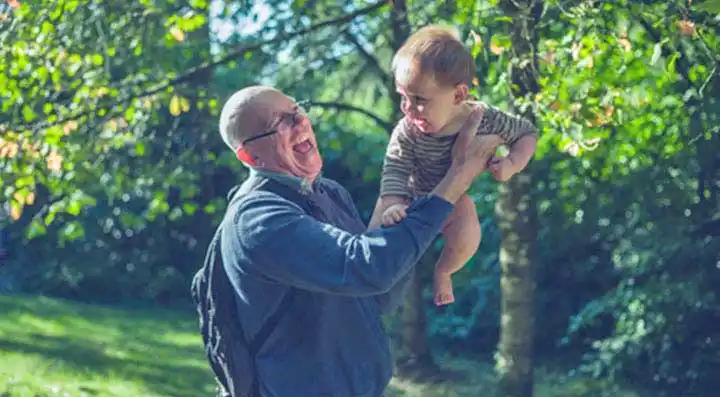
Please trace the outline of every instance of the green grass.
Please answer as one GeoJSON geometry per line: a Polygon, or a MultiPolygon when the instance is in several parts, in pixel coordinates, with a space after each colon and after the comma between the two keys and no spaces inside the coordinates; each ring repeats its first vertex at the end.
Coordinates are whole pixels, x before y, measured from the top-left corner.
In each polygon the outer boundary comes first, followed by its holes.
{"type": "MultiPolygon", "coordinates": [[[[490,397],[495,395],[495,382],[493,378],[493,366],[489,363],[485,363],[453,357],[439,360],[444,371],[453,372],[452,381],[433,383],[420,383],[394,378],[391,383],[387,397],[490,397]]],[[[643,396],[635,391],[627,389],[608,381],[602,380],[592,380],[579,377],[569,377],[557,372],[550,371],[541,366],[535,369],[534,397],[639,397],[643,396]]]]}
{"type": "Polygon", "coordinates": [[[191,312],[183,313],[160,310],[136,310],[106,308],[39,297],[0,297],[0,397],[49,396],[121,396],[174,397],[211,395],[213,388],[208,365],[204,358],[196,321],[191,312]]]}
{"type": "MultiPolygon", "coordinates": [[[[197,397],[213,395],[213,385],[210,371],[204,356],[194,313],[154,309],[123,309],[102,307],[40,297],[18,296],[0,296],[0,397],[81,397],[197,397]]],[[[460,377],[450,382],[440,383],[420,383],[394,378],[387,396],[402,397],[467,397],[489,396],[492,391],[492,367],[488,364],[454,358],[441,361],[442,366],[460,377]]],[[[595,396],[638,397],[634,393],[622,391],[603,383],[565,377],[537,370],[536,397],[570,397],[595,396]]]]}

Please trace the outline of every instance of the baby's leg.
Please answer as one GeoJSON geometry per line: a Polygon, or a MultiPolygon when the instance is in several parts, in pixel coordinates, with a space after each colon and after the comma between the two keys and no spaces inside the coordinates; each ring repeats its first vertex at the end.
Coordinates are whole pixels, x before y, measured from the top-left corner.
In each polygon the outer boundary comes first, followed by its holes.
{"type": "Polygon", "coordinates": [[[443,231],[445,242],[443,250],[435,267],[434,282],[434,304],[442,305],[454,302],[454,296],[451,275],[456,272],[466,264],[478,249],[481,237],[481,228],[474,204],[468,194],[464,196],[456,202],[455,207],[443,231]]]}

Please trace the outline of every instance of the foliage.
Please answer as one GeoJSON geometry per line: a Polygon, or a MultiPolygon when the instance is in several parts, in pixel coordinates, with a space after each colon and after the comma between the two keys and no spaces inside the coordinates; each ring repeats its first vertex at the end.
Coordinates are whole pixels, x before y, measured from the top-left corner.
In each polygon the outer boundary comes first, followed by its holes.
{"type": "MultiPolygon", "coordinates": [[[[128,202],[137,200],[147,206],[142,216],[151,219],[161,213],[170,213],[183,207],[169,208],[166,197],[169,187],[182,187],[183,198],[188,199],[197,196],[197,174],[185,170],[192,165],[193,156],[181,153],[181,146],[189,144],[174,132],[179,128],[192,130],[201,109],[217,110],[217,100],[207,98],[207,89],[201,88],[188,93],[175,89],[174,79],[197,51],[207,53],[200,42],[191,40],[195,32],[207,26],[206,3],[197,1],[186,4],[114,3],[60,1],[51,6],[24,4],[5,16],[0,37],[8,45],[1,47],[3,63],[0,83],[4,87],[1,124],[3,132],[3,174],[4,196],[11,204],[14,218],[21,216],[24,205],[32,205],[39,185],[47,189],[41,212],[34,214],[30,235],[39,235],[60,214],[78,215],[84,207],[96,205],[98,198],[128,202]],[[102,184],[91,187],[89,181],[102,184]]],[[[83,223],[72,222],[67,224],[62,235],[72,239],[82,235],[83,223]]],[[[202,75],[183,76],[190,82],[203,84],[202,75]]]]}
{"type": "MultiPolygon", "coordinates": [[[[626,2],[613,2],[596,9],[580,6],[559,15],[578,29],[566,29],[545,42],[546,75],[550,96],[548,118],[565,115],[566,124],[585,134],[600,139],[600,148],[575,159],[554,160],[547,172],[564,174],[558,182],[551,180],[538,186],[539,203],[546,219],[575,237],[565,242],[553,235],[544,243],[561,253],[570,252],[571,258],[551,255],[552,261],[582,268],[567,273],[577,282],[582,301],[597,293],[572,321],[569,332],[589,342],[596,354],[588,354],[588,366],[595,375],[621,374],[652,383],[662,391],[707,393],[714,381],[707,373],[717,368],[717,358],[705,353],[707,341],[718,337],[708,326],[717,313],[712,307],[718,305],[711,286],[717,277],[712,264],[718,243],[716,232],[697,235],[696,228],[717,213],[718,174],[710,171],[718,156],[704,149],[717,144],[717,89],[718,40],[710,35],[713,18],[694,14],[682,4],[671,2],[649,6],[626,2]],[[562,54],[553,44],[576,42],[562,54]],[[684,320],[680,323],[669,319],[678,316],[684,320]],[[562,56],[574,62],[560,62],[562,56]]],[[[576,140],[568,142],[568,152],[576,157],[584,151],[576,140]]],[[[578,310],[576,304],[567,310],[578,310]]]]}

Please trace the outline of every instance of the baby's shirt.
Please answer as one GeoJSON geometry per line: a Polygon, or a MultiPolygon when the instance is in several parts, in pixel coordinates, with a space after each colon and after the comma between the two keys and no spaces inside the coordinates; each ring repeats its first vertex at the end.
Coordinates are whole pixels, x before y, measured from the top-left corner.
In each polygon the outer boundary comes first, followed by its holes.
{"type": "MultiPolygon", "coordinates": [[[[420,131],[406,116],[398,122],[392,133],[386,152],[381,180],[380,193],[381,197],[389,195],[406,197],[410,198],[429,193],[444,177],[452,162],[452,148],[460,130],[427,134],[420,131]]],[[[535,126],[527,120],[519,116],[507,113],[495,107],[482,103],[484,112],[477,133],[481,135],[499,135],[510,146],[524,136],[537,133],[535,126]]]]}

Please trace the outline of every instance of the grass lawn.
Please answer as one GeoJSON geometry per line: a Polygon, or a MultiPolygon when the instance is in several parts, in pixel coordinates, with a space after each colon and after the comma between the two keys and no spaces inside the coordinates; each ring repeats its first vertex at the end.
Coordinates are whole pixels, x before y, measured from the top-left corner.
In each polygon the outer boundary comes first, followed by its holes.
{"type": "MultiPolygon", "coordinates": [[[[190,397],[213,396],[213,385],[209,369],[204,357],[194,313],[152,309],[127,309],[109,308],[40,297],[0,296],[0,397],[81,397],[190,397]]],[[[442,361],[443,367],[457,371],[463,379],[443,384],[423,384],[394,378],[388,396],[427,397],[476,397],[489,395],[492,382],[490,364],[453,359],[442,361]]],[[[612,390],[600,384],[576,379],[570,380],[538,370],[536,397],[570,397],[595,396],[638,397],[635,393],[612,390]],[[598,386],[606,391],[598,394],[598,386]]]]}

